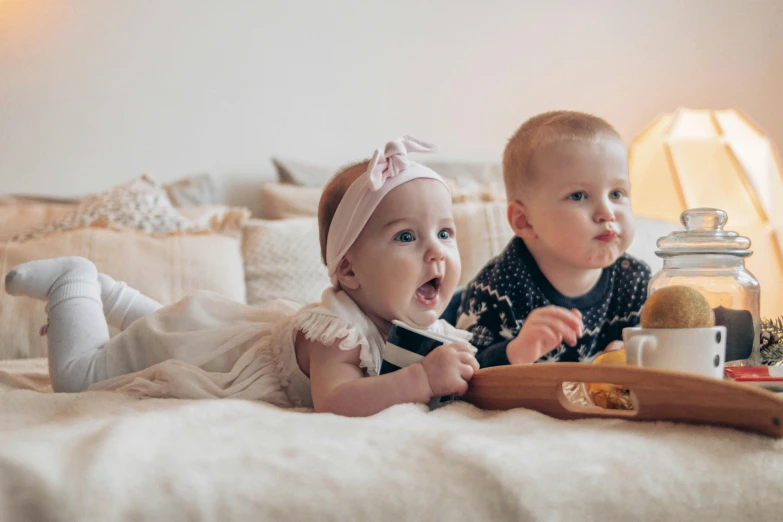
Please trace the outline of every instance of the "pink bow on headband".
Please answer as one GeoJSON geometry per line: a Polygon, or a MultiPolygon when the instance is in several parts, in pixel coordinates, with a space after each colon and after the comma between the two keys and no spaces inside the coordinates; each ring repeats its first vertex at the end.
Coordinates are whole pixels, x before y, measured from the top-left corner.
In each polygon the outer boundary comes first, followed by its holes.
{"type": "Polygon", "coordinates": [[[407,154],[411,152],[433,152],[437,150],[437,146],[421,141],[407,135],[403,137],[387,143],[383,153],[380,149],[376,149],[370,161],[366,172],[368,176],[373,189],[377,191],[381,188],[388,178],[391,178],[400,174],[410,165],[407,154]]]}
{"type": "Polygon", "coordinates": [[[407,156],[408,152],[431,152],[437,150],[436,146],[406,136],[387,143],[384,150],[376,149],[366,171],[352,183],[344,195],[335,212],[327,235],[326,256],[327,267],[333,286],[340,288],[336,273],[340,262],[357,238],[379,204],[386,195],[400,185],[416,179],[434,179],[446,185],[445,181],[435,172],[426,166],[408,160],[407,156]]]}

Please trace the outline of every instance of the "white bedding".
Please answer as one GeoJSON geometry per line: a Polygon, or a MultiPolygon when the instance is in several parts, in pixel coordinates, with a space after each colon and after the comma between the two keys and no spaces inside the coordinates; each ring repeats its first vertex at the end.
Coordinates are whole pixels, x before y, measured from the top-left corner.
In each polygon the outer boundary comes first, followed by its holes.
{"type": "Polygon", "coordinates": [[[234,400],[190,401],[133,399],[110,391],[51,395],[44,360],[0,362],[0,415],[0,515],[3,520],[388,520],[396,522],[407,520],[780,520],[783,512],[783,442],[725,429],[609,420],[559,421],[532,411],[484,412],[466,404],[451,405],[430,413],[420,406],[401,405],[364,420],[277,409],[263,404],[234,400]]]}

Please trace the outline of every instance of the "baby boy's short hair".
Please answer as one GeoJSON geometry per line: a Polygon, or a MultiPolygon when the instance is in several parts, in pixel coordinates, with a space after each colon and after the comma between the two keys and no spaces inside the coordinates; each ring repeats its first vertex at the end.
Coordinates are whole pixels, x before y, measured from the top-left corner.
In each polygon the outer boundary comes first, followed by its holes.
{"type": "Polygon", "coordinates": [[[575,140],[594,140],[608,137],[622,139],[616,129],[600,117],[585,113],[572,111],[551,111],[533,117],[523,123],[509,141],[504,151],[503,164],[503,174],[507,197],[510,202],[518,198],[526,183],[530,181],[530,162],[536,151],[544,146],[558,141],[575,140]]]}
{"type": "Polygon", "coordinates": [[[322,261],[326,265],[326,249],[329,230],[335,214],[338,207],[348,189],[367,169],[369,164],[369,159],[364,161],[350,165],[339,170],[332,179],[328,182],[323,191],[319,201],[318,212],[319,236],[322,261]]]}

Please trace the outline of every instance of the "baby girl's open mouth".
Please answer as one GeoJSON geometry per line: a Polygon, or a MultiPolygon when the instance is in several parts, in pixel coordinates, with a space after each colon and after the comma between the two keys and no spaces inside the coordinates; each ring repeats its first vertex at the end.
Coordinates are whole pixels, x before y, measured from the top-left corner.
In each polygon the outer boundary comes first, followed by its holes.
{"type": "Polygon", "coordinates": [[[418,288],[416,292],[416,297],[419,304],[426,307],[433,307],[437,305],[439,296],[439,288],[441,284],[442,276],[438,276],[427,281],[418,288]]]}

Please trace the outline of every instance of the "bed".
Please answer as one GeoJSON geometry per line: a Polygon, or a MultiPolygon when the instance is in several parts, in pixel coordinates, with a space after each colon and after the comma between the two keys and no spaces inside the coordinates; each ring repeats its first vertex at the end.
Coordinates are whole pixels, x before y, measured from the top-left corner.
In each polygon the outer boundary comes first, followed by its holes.
{"type": "MultiPolygon", "coordinates": [[[[504,520],[778,520],[783,512],[783,441],[721,428],[618,420],[557,420],[531,410],[483,411],[462,401],[431,411],[420,405],[398,405],[367,419],[352,419],[243,401],[141,400],[114,392],[51,393],[43,340],[37,332],[45,320],[43,304],[1,293],[0,302],[0,513],[3,520],[504,520]]],[[[266,214],[255,216],[208,201],[187,199],[188,206],[177,204],[184,196],[154,181],[134,182],[146,200],[165,207],[163,214],[182,217],[146,228],[115,216],[95,221],[95,200],[86,221],[73,218],[84,203],[11,199],[0,205],[3,273],[19,261],[56,255],[85,255],[95,260],[101,270],[126,281],[165,303],[198,289],[210,289],[251,305],[282,297],[301,302],[314,301],[329,281],[318,259],[317,228],[313,214],[314,187],[273,184],[264,188],[266,214]],[[45,234],[29,235],[50,223],[60,223],[45,234]]],[[[487,191],[465,191],[455,205],[463,269],[474,273],[508,241],[504,204],[487,191]]],[[[655,266],[654,239],[671,230],[672,225],[641,220],[632,252],[655,266]]],[[[116,202],[111,190],[104,198],[116,202]]]]}

